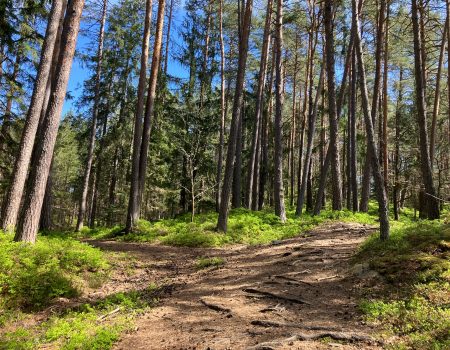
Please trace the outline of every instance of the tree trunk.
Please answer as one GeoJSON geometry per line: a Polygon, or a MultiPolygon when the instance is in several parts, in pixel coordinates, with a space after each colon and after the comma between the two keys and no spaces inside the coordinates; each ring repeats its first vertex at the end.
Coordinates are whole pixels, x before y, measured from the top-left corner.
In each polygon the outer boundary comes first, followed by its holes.
{"type": "Polygon", "coordinates": [[[227,155],[221,199],[217,229],[220,231],[227,232],[227,226],[230,196],[231,192],[231,187],[233,178],[234,162],[238,132],[241,116],[241,111],[243,99],[243,90],[245,78],[245,71],[248,53],[248,42],[251,23],[251,19],[253,0],[247,0],[243,22],[241,39],[239,42],[239,54],[235,93],[230,131],[228,142],[227,155]]]}
{"type": "Polygon", "coordinates": [[[333,210],[342,210],[342,185],[341,170],[338,145],[339,143],[339,134],[336,100],[335,75],[334,39],[333,10],[333,1],[327,0],[324,5],[324,21],[325,27],[326,49],[325,47],[326,55],[327,81],[328,93],[328,106],[329,112],[330,134],[331,164],[333,197],[332,202],[332,206],[333,210]]]}
{"type": "MultiPolygon", "coordinates": [[[[386,0],[381,0],[380,7],[378,14],[378,20],[375,57],[375,70],[374,85],[372,99],[372,110],[371,108],[372,124],[376,125],[376,118],[378,111],[378,103],[380,94],[381,72],[382,53],[384,45],[383,43],[384,37],[384,31],[386,7],[386,0]]],[[[370,195],[370,185],[372,173],[371,160],[372,156],[370,153],[370,148],[368,144],[369,140],[367,140],[367,149],[361,191],[360,212],[367,212],[370,195]]]]}
{"type": "Polygon", "coordinates": [[[400,188],[399,178],[400,146],[400,137],[401,133],[400,128],[401,123],[400,122],[402,104],[403,92],[403,68],[404,67],[400,66],[399,86],[398,93],[396,110],[395,117],[395,143],[394,166],[394,178],[393,195],[393,199],[394,219],[399,221],[399,194],[401,187],[400,188]]]}
{"type": "Polygon", "coordinates": [[[356,138],[357,140],[356,121],[357,95],[357,70],[356,53],[353,47],[352,54],[351,82],[350,93],[350,135],[349,139],[350,147],[350,153],[351,155],[349,159],[351,163],[350,170],[351,175],[351,179],[352,207],[353,212],[358,211],[358,193],[357,170],[357,145],[356,138]]]}
{"type": "Polygon", "coordinates": [[[221,101],[220,108],[220,118],[219,141],[218,160],[216,178],[216,211],[219,212],[221,198],[220,197],[220,191],[222,176],[223,159],[224,143],[225,123],[226,113],[225,69],[225,49],[223,31],[223,0],[219,0],[219,31],[220,53],[221,60],[220,61],[220,77],[221,81],[220,90],[221,101]]]}
{"type": "Polygon", "coordinates": [[[98,106],[100,98],[100,84],[103,59],[103,50],[105,27],[107,8],[107,0],[104,0],[103,5],[98,44],[96,74],[95,79],[94,98],[93,113],[92,117],[87,158],[86,166],[83,179],[83,184],[82,193],[79,204],[79,208],[77,222],[75,231],[78,232],[82,229],[86,210],[87,198],[91,174],[91,170],[93,161],[96,136],[98,112],[98,106]]]}
{"type": "Polygon", "coordinates": [[[62,47],[59,58],[54,81],[54,87],[50,98],[46,116],[43,125],[42,139],[37,140],[36,149],[36,157],[37,161],[36,166],[31,169],[28,186],[25,195],[25,199],[21,216],[15,238],[16,241],[22,241],[35,242],[37,233],[39,226],[39,220],[45,193],[45,189],[52,159],[61,114],[77,40],[82,10],[84,6],[84,0],[73,0],[70,3],[64,23],[64,27],[61,42],[62,47]]]}
{"type": "Polygon", "coordinates": [[[242,144],[243,142],[242,138],[243,118],[243,114],[244,108],[242,108],[240,120],[238,129],[236,145],[236,151],[235,158],[233,175],[232,194],[232,208],[240,208],[242,203],[241,198],[241,191],[242,185],[241,187],[242,164],[242,144]]]}
{"type": "Polygon", "coordinates": [[[388,146],[388,133],[387,129],[388,123],[388,97],[389,99],[388,91],[389,67],[388,63],[389,55],[389,19],[390,11],[389,0],[386,0],[386,15],[385,26],[384,33],[385,31],[384,40],[384,61],[383,84],[383,106],[382,143],[382,149],[383,171],[385,186],[387,192],[388,186],[389,171],[388,146]]]}
{"type": "Polygon", "coordinates": [[[422,39],[421,41],[418,13],[417,0],[412,0],[412,18],[414,41],[415,75],[415,84],[417,116],[419,131],[420,157],[423,184],[426,192],[427,213],[428,219],[438,219],[440,215],[439,210],[439,204],[436,198],[436,194],[433,182],[433,176],[428,145],[428,141],[426,111],[425,88],[423,74],[423,54],[422,39]]]}
{"type": "Polygon", "coordinates": [[[283,13],[283,0],[277,0],[276,33],[276,58],[275,81],[275,90],[276,102],[274,128],[275,143],[274,152],[274,194],[275,214],[280,217],[281,222],[286,222],[286,216],[284,199],[283,176],[283,151],[282,128],[282,118],[284,102],[283,75],[283,64],[282,60],[283,40],[283,13]]]}
{"type": "Polygon", "coordinates": [[[257,155],[260,147],[258,140],[262,139],[260,134],[261,128],[262,113],[264,105],[264,92],[266,76],[267,64],[269,52],[271,32],[270,32],[272,16],[272,0],[268,0],[266,11],[266,17],[263,37],[263,41],[257,86],[255,112],[255,122],[253,128],[251,151],[248,166],[246,207],[250,209],[253,205],[252,204],[254,190],[253,187],[256,186],[258,174],[255,167],[259,166],[257,163],[257,155]]]}
{"type": "Polygon", "coordinates": [[[126,232],[130,233],[136,224],[139,218],[140,209],[139,182],[139,177],[140,155],[142,139],[142,118],[144,109],[145,89],[148,60],[149,48],[149,43],[151,27],[152,9],[152,0],[146,0],[146,9],[142,47],[141,56],[139,81],[138,86],[138,94],[135,119],[134,124],[133,147],[132,162],[130,193],[126,225],[126,232]]]}
{"type": "Polygon", "coordinates": [[[27,176],[34,144],[42,112],[46,110],[48,99],[46,99],[47,85],[49,91],[51,86],[51,75],[52,62],[55,50],[59,52],[59,29],[64,13],[66,6],[66,1],[61,2],[54,2],[50,11],[46,33],[41,52],[41,58],[30,104],[22,135],[18,153],[14,166],[13,175],[13,179],[5,199],[6,206],[2,218],[2,229],[6,231],[15,229],[21,200],[27,176]]]}
{"type": "MultiPolygon", "coordinates": [[[[170,0],[169,10],[168,17],[168,24],[166,34],[165,52],[164,61],[164,76],[167,76],[168,62],[169,52],[169,48],[171,31],[171,27],[173,15],[174,0],[170,0]]],[[[147,54],[148,56],[148,51],[147,54]]]]}
{"type": "Polygon", "coordinates": [[[352,0],[353,16],[353,29],[355,40],[355,48],[357,56],[360,88],[362,100],[362,104],[368,142],[370,148],[371,160],[371,164],[374,176],[376,189],[378,195],[380,230],[380,238],[386,241],[389,237],[389,212],[386,192],[379,162],[375,139],[374,135],[373,118],[370,114],[368,93],[367,89],[364,62],[360,34],[359,16],[357,3],[360,0],[352,0]]]}

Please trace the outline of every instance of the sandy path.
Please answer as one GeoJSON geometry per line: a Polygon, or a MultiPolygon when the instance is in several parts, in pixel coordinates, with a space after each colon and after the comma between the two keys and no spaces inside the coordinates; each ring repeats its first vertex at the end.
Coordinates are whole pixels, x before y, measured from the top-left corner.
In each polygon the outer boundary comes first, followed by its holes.
{"type": "Polygon", "coordinates": [[[331,224],[319,228],[309,233],[308,238],[301,237],[279,242],[270,245],[246,247],[242,246],[220,249],[198,249],[171,247],[151,244],[138,244],[107,241],[92,243],[106,250],[127,252],[136,258],[133,270],[120,272],[102,292],[145,288],[150,282],[170,286],[158,306],[137,320],[135,331],[125,334],[115,349],[159,349],[301,349],[380,349],[378,345],[365,339],[372,331],[363,323],[357,311],[355,290],[360,281],[349,272],[349,260],[357,247],[370,232],[369,227],[353,224],[331,224]],[[225,266],[217,269],[196,270],[195,261],[200,256],[221,257],[226,260],[225,266]],[[352,341],[309,339],[324,336],[329,333],[336,338],[348,338],[352,341]]]}

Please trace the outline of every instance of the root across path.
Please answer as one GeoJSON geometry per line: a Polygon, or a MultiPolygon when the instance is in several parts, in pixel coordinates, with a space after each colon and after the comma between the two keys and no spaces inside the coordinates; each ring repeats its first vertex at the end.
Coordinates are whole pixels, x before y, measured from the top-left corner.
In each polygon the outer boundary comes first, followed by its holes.
{"type": "Polygon", "coordinates": [[[372,230],[369,226],[346,223],[334,223],[317,228],[302,237],[255,246],[237,246],[215,249],[172,247],[155,244],[143,244],[108,241],[97,241],[91,243],[105,250],[126,252],[135,258],[134,270],[123,271],[105,286],[107,292],[141,289],[152,283],[169,286],[157,306],[137,319],[134,329],[123,336],[115,348],[124,350],[151,349],[216,349],[382,349],[381,345],[374,340],[371,329],[363,322],[357,308],[357,288],[361,281],[359,277],[352,274],[350,260],[357,248],[372,230]],[[199,270],[196,266],[197,259],[206,257],[217,257],[223,259],[224,265],[199,270]]]}

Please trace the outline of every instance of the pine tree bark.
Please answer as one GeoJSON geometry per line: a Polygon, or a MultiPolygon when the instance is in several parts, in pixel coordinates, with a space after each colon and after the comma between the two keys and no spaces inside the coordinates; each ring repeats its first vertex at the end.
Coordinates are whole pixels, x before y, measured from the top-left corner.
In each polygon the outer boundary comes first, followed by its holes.
{"type": "Polygon", "coordinates": [[[173,15],[174,1],[176,0],[170,0],[169,10],[168,17],[168,22],[166,34],[165,52],[164,59],[164,76],[167,76],[168,65],[169,49],[171,30],[173,15]]]}
{"type": "Polygon", "coordinates": [[[423,41],[420,34],[417,0],[412,0],[412,18],[414,42],[415,82],[417,117],[419,132],[420,160],[423,184],[426,194],[426,209],[428,219],[438,219],[440,215],[439,210],[439,204],[436,198],[436,194],[433,182],[433,176],[430,158],[428,141],[426,109],[425,90],[425,85],[422,60],[423,58],[423,49],[422,45],[423,41]]]}
{"type": "Polygon", "coordinates": [[[334,40],[333,10],[334,8],[332,0],[326,0],[324,4],[324,17],[326,44],[326,60],[327,76],[328,98],[329,117],[330,129],[331,166],[332,178],[332,206],[333,210],[342,210],[342,186],[341,169],[338,144],[339,144],[339,134],[336,99],[335,74],[334,40]]]}
{"type": "Polygon", "coordinates": [[[282,123],[282,118],[284,102],[283,73],[283,27],[283,0],[277,0],[276,31],[276,58],[275,81],[275,106],[274,137],[275,141],[274,154],[274,196],[275,214],[280,217],[281,222],[286,222],[286,216],[284,198],[283,173],[283,156],[282,123]]]}
{"type": "Polygon", "coordinates": [[[260,147],[260,138],[262,114],[264,105],[264,92],[268,59],[271,34],[272,11],[273,1],[271,0],[267,0],[266,17],[263,37],[263,41],[257,86],[255,110],[255,121],[253,129],[250,158],[248,164],[246,208],[254,208],[252,201],[257,201],[257,198],[253,198],[255,193],[258,193],[252,188],[257,186],[259,172],[254,169],[260,165],[257,162],[258,154],[260,147]]]}
{"type": "Polygon", "coordinates": [[[86,210],[88,192],[91,175],[91,170],[93,161],[96,136],[98,112],[98,108],[100,97],[100,84],[103,60],[103,51],[105,28],[107,8],[107,0],[103,0],[103,4],[98,43],[96,73],[95,79],[93,111],[90,129],[89,142],[86,165],[84,173],[82,193],[79,204],[78,217],[75,231],[78,232],[82,229],[86,210]]]}
{"type": "Polygon", "coordinates": [[[27,175],[42,109],[45,108],[44,103],[45,99],[47,82],[50,80],[51,65],[57,39],[60,20],[64,13],[65,7],[64,1],[53,1],[49,16],[46,33],[41,52],[41,56],[37,75],[30,104],[22,134],[19,150],[14,166],[13,175],[13,179],[5,199],[6,201],[5,210],[2,216],[2,229],[6,231],[14,230],[17,220],[18,213],[27,175]]]}
{"type": "Polygon", "coordinates": [[[37,161],[36,166],[32,168],[30,173],[23,207],[17,231],[14,239],[17,241],[35,242],[39,225],[39,221],[44,198],[46,185],[51,163],[63,105],[69,77],[77,40],[81,16],[84,5],[84,0],[74,0],[70,2],[64,24],[61,42],[62,47],[54,80],[54,87],[50,98],[46,116],[43,125],[42,139],[37,140],[36,149],[36,157],[37,161]]]}
{"type": "Polygon", "coordinates": [[[367,88],[365,70],[360,33],[360,28],[358,8],[357,4],[360,0],[352,0],[353,20],[353,31],[355,39],[355,47],[358,64],[359,81],[361,93],[363,112],[368,140],[368,144],[370,148],[371,160],[371,164],[374,176],[378,198],[379,210],[380,232],[380,240],[387,240],[389,237],[390,226],[389,225],[389,212],[386,192],[379,162],[377,149],[375,141],[373,121],[370,113],[369,100],[367,88]]]}
{"type": "Polygon", "coordinates": [[[138,94],[134,126],[133,145],[131,178],[130,193],[126,225],[126,231],[127,233],[131,232],[139,219],[140,207],[139,184],[139,176],[140,154],[142,139],[142,120],[144,108],[145,93],[146,79],[148,60],[152,13],[152,0],[146,0],[146,9],[142,47],[141,56],[139,81],[138,86],[138,94]]]}
{"type": "Polygon", "coordinates": [[[253,4],[253,0],[247,0],[245,8],[245,12],[243,20],[241,40],[239,42],[239,54],[235,93],[233,107],[232,117],[228,142],[227,154],[224,178],[222,189],[221,199],[217,229],[223,232],[227,232],[227,226],[231,189],[233,177],[234,163],[238,132],[241,116],[241,111],[243,99],[243,90],[245,78],[245,71],[248,53],[248,42],[251,23],[251,17],[253,4]]]}
{"type": "Polygon", "coordinates": [[[395,118],[395,142],[394,165],[394,176],[393,197],[393,201],[394,219],[399,221],[399,196],[401,188],[399,180],[399,176],[400,168],[399,170],[400,154],[400,145],[401,125],[400,121],[403,95],[403,68],[404,67],[400,66],[399,80],[398,85],[399,85],[398,92],[396,109],[395,118]]]}
{"type": "Polygon", "coordinates": [[[358,192],[357,169],[357,145],[356,138],[357,134],[356,125],[357,92],[357,70],[356,53],[353,47],[351,56],[352,57],[351,68],[350,105],[350,136],[349,140],[350,146],[351,178],[352,208],[353,212],[358,211],[358,192]]]}
{"type": "Polygon", "coordinates": [[[223,0],[219,0],[219,33],[220,55],[220,76],[221,82],[220,89],[220,97],[221,101],[220,106],[220,118],[219,139],[218,160],[216,176],[216,211],[219,211],[221,199],[220,192],[222,177],[223,160],[224,144],[225,122],[226,114],[226,103],[225,70],[225,50],[223,30],[223,0]]]}

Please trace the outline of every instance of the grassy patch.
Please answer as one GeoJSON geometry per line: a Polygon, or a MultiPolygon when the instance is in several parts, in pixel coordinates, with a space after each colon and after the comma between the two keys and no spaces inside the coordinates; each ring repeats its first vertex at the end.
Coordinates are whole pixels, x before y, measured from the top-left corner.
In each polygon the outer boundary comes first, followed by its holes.
{"type": "MultiPolygon", "coordinates": [[[[217,221],[217,215],[214,211],[197,215],[193,224],[189,214],[183,215],[176,218],[154,222],[140,220],[134,232],[128,235],[122,236],[118,235],[116,239],[128,241],[149,242],[158,241],[164,244],[177,246],[200,247],[216,247],[231,244],[265,244],[275,240],[290,238],[300,235],[322,223],[329,221],[343,221],[376,224],[375,217],[372,212],[368,214],[362,213],[354,213],[347,211],[334,212],[330,210],[324,210],[317,217],[306,213],[296,218],[294,209],[288,210],[286,223],[282,224],[277,216],[269,209],[257,212],[241,209],[235,209],[230,212],[227,233],[220,233],[215,230],[217,221]]],[[[101,228],[90,231],[86,229],[83,233],[89,237],[96,238],[114,237],[120,230],[119,226],[111,229],[101,228]]]]}
{"type": "Polygon", "coordinates": [[[203,269],[211,267],[217,267],[221,266],[225,264],[225,260],[223,258],[217,257],[202,257],[204,258],[200,258],[197,260],[195,265],[197,269],[203,269]]]}
{"type": "Polygon", "coordinates": [[[357,256],[356,260],[369,262],[371,268],[383,275],[389,283],[386,288],[362,301],[360,307],[369,322],[379,325],[383,328],[386,336],[396,335],[400,341],[392,347],[399,349],[450,349],[450,227],[442,222],[419,221],[415,223],[410,222],[393,224],[391,239],[387,242],[381,242],[374,236],[368,239],[357,256]]]}
{"type": "Polygon", "coordinates": [[[119,338],[122,332],[132,327],[132,320],[157,301],[158,290],[151,286],[144,291],[125,293],[117,293],[93,305],[85,304],[61,314],[52,316],[46,321],[32,327],[20,327],[12,331],[3,333],[0,337],[0,349],[35,349],[42,346],[68,350],[87,350],[94,349],[109,350],[119,338]]]}
{"type": "MultiPolygon", "coordinates": [[[[0,234],[0,310],[2,314],[8,310],[39,310],[49,305],[54,298],[62,297],[69,298],[77,296],[84,285],[97,284],[106,277],[109,266],[105,259],[104,254],[99,250],[88,245],[69,238],[39,237],[37,244],[19,243],[13,242],[11,235],[0,234]]],[[[0,317],[0,325],[3,320],[0,317]]]]}

